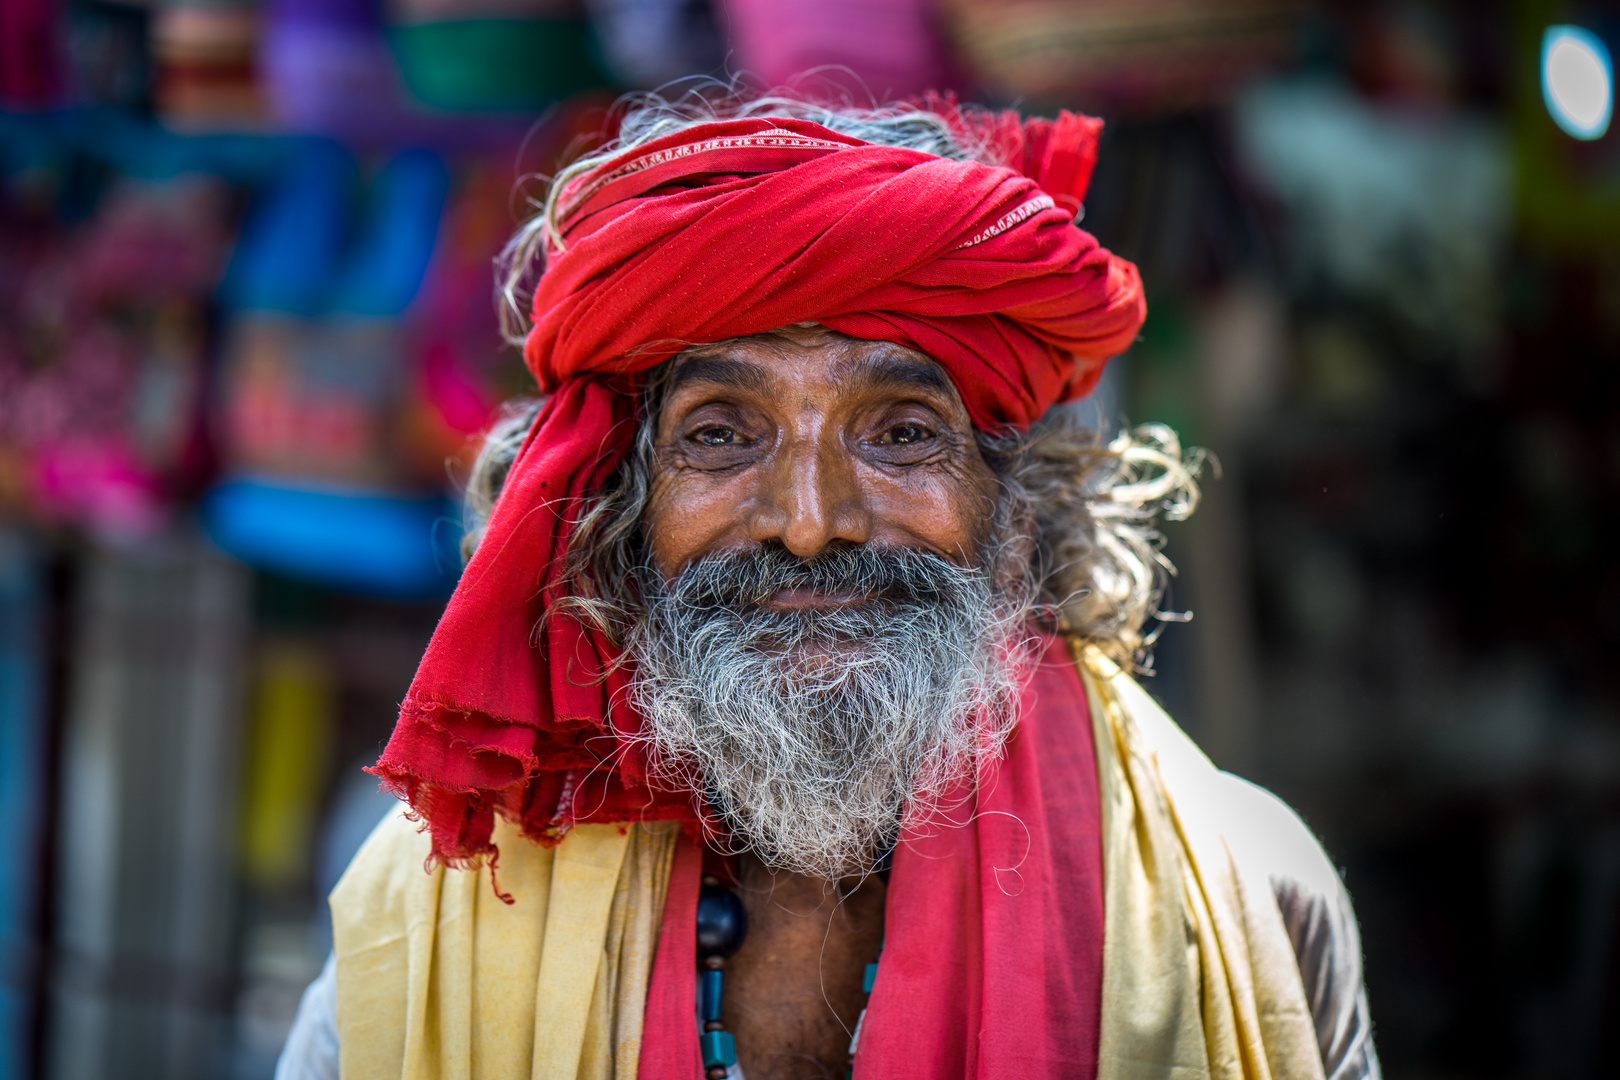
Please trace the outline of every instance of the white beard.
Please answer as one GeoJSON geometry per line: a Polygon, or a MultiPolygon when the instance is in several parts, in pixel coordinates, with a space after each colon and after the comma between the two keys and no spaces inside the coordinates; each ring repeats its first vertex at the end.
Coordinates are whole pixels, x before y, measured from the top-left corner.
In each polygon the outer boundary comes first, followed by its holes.
{"type": "Polygon", "coordinates": [[[704,791],[737,840],[771,866],[829,879],[869,872],[905,822],[924,818],[950,790],[994,759],[1013,721],[1025,666],[1024,607],[997,596],[985,571],[961,568],[925,552],[847,547],[805,562],[776,547],[699,561],[672,583],[645,582],[646,616],[630,643],[636,666],[630,693],[645,722],[655,768],[664,780],[704,791]],[[870,596],[866,601],[825,608],[775,609],[760,603],[785,587],[870,596]]]}

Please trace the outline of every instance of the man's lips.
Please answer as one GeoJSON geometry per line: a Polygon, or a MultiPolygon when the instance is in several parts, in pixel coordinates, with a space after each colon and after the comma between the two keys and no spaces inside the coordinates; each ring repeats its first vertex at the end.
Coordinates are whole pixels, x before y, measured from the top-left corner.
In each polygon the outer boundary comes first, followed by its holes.
{"type": "Polygon", "coordinates": [[[832,608],[871,600],[870,593],[852,590],[825,591],[801,587],[780,589],[763,602],[764,606],[791,609],[820,608],[832,608]]]}

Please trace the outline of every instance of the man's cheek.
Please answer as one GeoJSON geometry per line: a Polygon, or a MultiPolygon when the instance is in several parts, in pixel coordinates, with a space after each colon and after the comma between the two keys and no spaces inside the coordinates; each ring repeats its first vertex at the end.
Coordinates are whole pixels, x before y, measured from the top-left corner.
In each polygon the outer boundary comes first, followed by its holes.
{"type": "Polygon", "coordinates": [[[648,508],[643,518],[654,566],[667,579],[672,578],[690,562],[728,543],[741,528],[747,495],[735,478],[689,470],[672,470],[655,475],[649,495],[648,508]]]}
{"type": "Polygon", "coordinates": [[[913,538],[906,546],[921,546],[935,550],[964,565],[973,564],[989,537],[993,523],[994,497],[966,468],[950,468],[924,475],[912,475],[885,485],[873,492],[872,503],[881,521],[892,534],[913,538]]]}

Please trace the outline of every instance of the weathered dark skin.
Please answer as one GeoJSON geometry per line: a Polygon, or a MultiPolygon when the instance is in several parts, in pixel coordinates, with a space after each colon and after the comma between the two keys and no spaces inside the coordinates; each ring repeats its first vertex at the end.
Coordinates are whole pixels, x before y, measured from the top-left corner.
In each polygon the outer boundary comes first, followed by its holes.
{"type": "Polygon", "coordinates": [[[979,453],[970,419],[947,375],[931,360],[892,343],[855,341],[818,329],[788,328],[774,334],[686,353],[677,361],[656,427],[657,462],[645,522],[656,568],[668,578],[701,556],[777,540],[800,557],[810,557],[837,541],[926,549],[965,566],[974,563],[987,536],[996,489],[995,477],[979,453]]]}
{"type": "Polygon", "coordinates": [[[739,1061],[747,1077],[771,1080],[841,1080],[847,1068],[849,1040],[866,997],[862,989],[865,965],[877,958],[884,928],[885,883],[877,876],[836,886],[804,875],[770,870],[748,855],[740,857],[738,892],[749,914],[749,934],[742,949],[727,963],[723,1022],[736,1038],[739,1061]]]}
{"type": "MultiPolygon", "coordinates": [[[[890,343],[855,341],[816,327],[796,327],[744,341],[690,351],[677,360],[656,429],[657,463],[644,521],[656,569],[670,579],[696,558],[774,541],[805,558],[839,542],[924,549],[961,565],[976,564],[988,538],[997,480],[979,452],[970,418],[948,377],[928,358],[890,343]]],[[[749,912],[750,932],[742,950],[729,962],[724,1021],[736,1038],[740,1063],[750,1080],[804,1080],[844,1076],[850,1034],[865,999],[861,986],[865,965],[876,956],[882,933],[885,888],[878,878],[836,884],[767,868],[745,854],[739,891],[749,912]]],[[[862,602],[862,597],[780,593],[770,602],[789,607],[862,602]]]]}

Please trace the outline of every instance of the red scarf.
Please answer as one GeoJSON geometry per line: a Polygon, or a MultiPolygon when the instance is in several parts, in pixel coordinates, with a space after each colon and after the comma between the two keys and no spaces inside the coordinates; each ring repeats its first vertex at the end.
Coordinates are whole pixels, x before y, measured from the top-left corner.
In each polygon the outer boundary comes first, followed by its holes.
{"type": "MultiPolygon", "coordinates": [[[[637,375],[691,344],[749,335],[809,319],[861,339],[899,341],[944,366],[980,429],[1025,428],[1055,403],[1088,393],[1107,359],[1130,345],[1146,313],[1138,272],[1073,224],[1095,160],[1100,122],[1064,112],[1055,120],[962,116],[947,102],[931,101],[970,143],[990,148],[1004,166],[952,161],[917,151],[868,144],[800,119],[758,118],[704,123],[625,151],[571,182],[560,196],[559,238],[537,289],[524,358],[548,398],[511,468],[484,536],[434,633],[376,771],[428,823],[436,859],[460,865],[498,854],[490,840],[496,810],[519,822],[528,837],[552,843],[577,822],[673,818],[697,824],[697,794],[656,790],[633,736],[641,726],[624,693],[628,676],[609,640],[571,618],[540,619],[559,593],[562,559],[573,523],[631,446],[637,425],[637,375]]],[[[894,924],[960,936],[960,976],[982,980],[955,1039],[968,1063],[987,1053],[983,1023],[1009,1024],[1005,1053],[1016,1051],[1019,1018],[1047,1014],[1041,1000],[1072,968],[1049,969],[1044,982],[1016,971],[1046,948],[1025,904],[1014,923],[1033,937],[1007,940],[993,912],[1007,906],[982,889],[945,923],[927,904],[894,924]],[[977,936],[959,919],[982,920],[977,936]]],[[[1019,870],[1046,898],[1082,887],[1066,845],[1040,847],[1019,870]]],[[[972,878],[1002,865],[999,844],[980,823],[950,834],[980,836],[959,852],[972,878]]],[[[1042,782],[1007,769],[1001,787],[1023,820],[1046,813],[1042,782]]],[[[901,847],[891,915],[909,874],[932,881],[940,874],[901,847]]],[[[874,1045],[910,1045],[895,1005],[875,1005],[872,1022],[896,1034],[874,1045]]],[[[942,973],[922,980],[930,1002],[957,992],[942,973]]],[[[896,971],[900,938],[891,932],[884,971],[896,971]]],[[[1013,739],[1010,762],[1033,741],[1026,730],[1013,739]]],[[[1101,933],[1100,898],[1094,915],[1078,922],[1101,933]]],[[[1026,1048],[1035,1060],[1047,1053],[1037,1039],[1026,1048]]],[[[658,1014],[649,1004],[649,1045],[658,1014]]]]}

